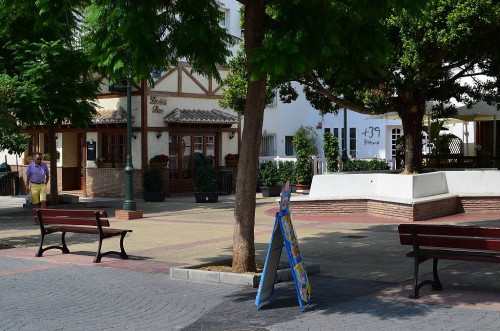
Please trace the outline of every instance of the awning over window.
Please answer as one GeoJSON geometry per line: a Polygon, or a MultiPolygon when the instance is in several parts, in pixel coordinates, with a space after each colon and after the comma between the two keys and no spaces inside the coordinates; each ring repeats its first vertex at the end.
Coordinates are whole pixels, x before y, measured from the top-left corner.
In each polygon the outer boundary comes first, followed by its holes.
{"type": "Polygon", "coordinates": [[[189,109],[182,109],[176,108],[164,117],[164,122],[170,124],[179,124],[183,123],[188,124],[234,124],[238,123],[238,118],[235,116],[216,109],[209,110],[189,109]]]}
{"type": "MultiPolygon", "coordinates": [[[[121,107],[117,109],[99,109],[98,112],[93,119],[93,124],[127,124],[127,114],[126,110],[121,107]]],[[[132,122],[134,121],[134,117],[132,115],[132,122]]]]}

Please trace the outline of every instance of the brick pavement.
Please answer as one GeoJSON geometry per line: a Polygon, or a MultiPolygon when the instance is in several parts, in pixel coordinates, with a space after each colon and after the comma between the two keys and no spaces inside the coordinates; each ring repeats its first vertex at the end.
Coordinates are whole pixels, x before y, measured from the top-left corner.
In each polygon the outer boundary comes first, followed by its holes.
{"type": "MultiPolygon", "coordinates": [[[[322,274],[311,277],[314,305],[306,312],[300,314],[292,283],[277,283],[273,303],[257,312],[253,303],[257,290],[233,286],[182,281],[168,278],[168,269],[173,266],[224,259],[231,256],[233,197],[225,197],[219,205],[200,205],[192,203],[188,197],[170,198],[164,203],[155,204],[138,201],[138,205],[145,211],[145,219],[129,221],[111,221],[119,227],[130,227],[135,231],[125,239],[125,247],[131,256],[130,261],[104,257],[102,264],[91,263],[96,244],[93,238],[69,236],[68,244],[73,254],[63,255],[55,251],[41,258],[34,257],[38,241],[38,229],[33,225],[29,211],[20,209],[15,198],[0,197],[0,242],[14,248],[0,250],[0,330],[103,330],[118,329],[141,330],[310,330],[498,330],[500,322],[500,271],[495,264],[443,263],[440,276],[446,290],[433,293],[424,287],[421,300],[408,300],[412,265],[411,260],[404,257],[405,248],[400,247],[395,229],[399,220],[353,215],[326,218],[310,216],[295,218],[295,224],[305,260],[321,264],[322,274]]],[[[256,215],[256,243],[258,259],[265,254],[274,218],[275,202],[271,199],[258,199],[256,215]]],[[[500,226],[500,215],[484,214],[443,218],[442,222],[479,222],[500,226]]],[[[87,204],[110,211],[121,206],[119,200],[90,200],[87,204]]]]}

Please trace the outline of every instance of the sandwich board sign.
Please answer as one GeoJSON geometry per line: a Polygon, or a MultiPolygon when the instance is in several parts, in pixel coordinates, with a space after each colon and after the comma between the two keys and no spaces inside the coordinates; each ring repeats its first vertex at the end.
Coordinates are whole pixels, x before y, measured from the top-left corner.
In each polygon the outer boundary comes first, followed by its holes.
{"type": "Polygon", "coordinates": [[[279,213],[277,211],[270,243],[267,254],[265,263],[255,301],[255,306],[259,309],[271,302],[274,290],[274,286],[282,251],[284,246],[286,251],[292,272],[294,282],[301,311],[304,311],[311,302],[311,289],[302,257],[300,252],[298,240],[293,226],[291,214],[289,209],[291,192],[289,181],[287,181],[282,190],[279,213]]]}

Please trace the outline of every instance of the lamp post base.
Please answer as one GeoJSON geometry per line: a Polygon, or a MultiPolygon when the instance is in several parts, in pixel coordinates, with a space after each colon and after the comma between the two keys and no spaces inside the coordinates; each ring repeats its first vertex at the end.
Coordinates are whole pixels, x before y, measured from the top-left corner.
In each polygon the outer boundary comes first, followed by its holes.
{"type": "Polygon", "coordinates": [[[116,210],[115,213],[115,218],[123,220],[129,220],[143,218],[143,211],[141,210],[116,210]]]}

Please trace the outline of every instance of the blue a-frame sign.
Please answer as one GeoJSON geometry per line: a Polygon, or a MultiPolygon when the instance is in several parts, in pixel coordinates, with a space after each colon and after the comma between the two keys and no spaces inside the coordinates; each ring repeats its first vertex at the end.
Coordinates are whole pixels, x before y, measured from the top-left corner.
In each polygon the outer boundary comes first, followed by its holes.
{"type": "Polygon", "coordinates": [[[285,247],[288,257],[293,276],[295,286],[301,312],[311,303],[311,289],[307,274],[300,251],[297,237],[293,225],[289,208],[291,192],[288,180],[282,190],[280,205],[280,211],[276,213],[276,217],[270,243],[255,302],[257,309],[259,309],[271,301],[274,290],[274,286],[283,246],[285,247]]]}

